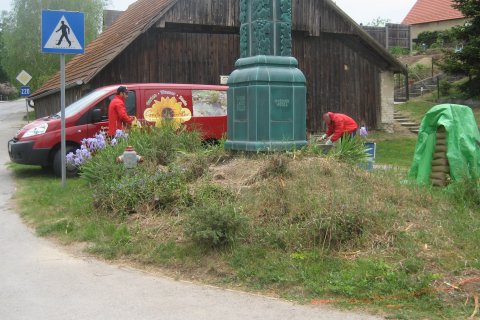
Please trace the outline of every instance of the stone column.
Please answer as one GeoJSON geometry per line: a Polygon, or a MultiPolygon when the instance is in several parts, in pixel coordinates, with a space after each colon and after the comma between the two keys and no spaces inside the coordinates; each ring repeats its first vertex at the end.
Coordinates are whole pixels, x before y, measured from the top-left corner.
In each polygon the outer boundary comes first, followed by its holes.
{"type": "Polygon", "coordinates": [[[240,59],[235,63],[236,69],[230,76],[228,83],[228,138],[225,145],[226,149],[252,151],[281,150],[300,148],[306,144],[306,80],[302,72],[297,68],[298,64],[297,60],[291,56],[292,50],[291,25],[292,18],[291,7],[291,0],[240,0],[240,59]]]}

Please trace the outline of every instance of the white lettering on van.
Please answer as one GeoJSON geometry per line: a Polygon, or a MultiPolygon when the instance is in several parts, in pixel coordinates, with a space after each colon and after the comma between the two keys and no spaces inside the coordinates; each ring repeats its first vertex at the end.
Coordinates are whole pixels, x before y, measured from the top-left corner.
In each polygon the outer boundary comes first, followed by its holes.
{"type": "Polygon", "coordinates": [[[155,94],[151,96],[148,100],[146,104],[148,107],[152,102],[157,96],[157,94],[155,94]]]}
{"type": "Polygon", "coordinates": [[[186,100],[182,97],[184,96],[179,96],[179,98],[185,107],[186,105],[187,107],[187,103],[186,100]]]}
{"type": "Polygon", "coordinates": [[[165,95],[173,95],[174,97],[175,93],[174,92],[163,90],[162,91],[161,89],[160,94],[165,95]]]}

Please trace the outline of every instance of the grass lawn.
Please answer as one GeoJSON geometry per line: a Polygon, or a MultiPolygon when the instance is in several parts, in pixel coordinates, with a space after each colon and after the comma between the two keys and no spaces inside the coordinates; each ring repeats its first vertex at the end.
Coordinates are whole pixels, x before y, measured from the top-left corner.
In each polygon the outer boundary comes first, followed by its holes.
{"type": "MultiPolygon", "coordinates": [[[[88,251],[103,258],[128,262],[137,267],[155,268],[173,277],[272,295],[308,304],[329,301],[339,307],[355,308],[385,315],[392,319],[465,319],[473,312],[473,301],[465,305],[465,292],[453,290],[465,280],[480,277],[480,221],[477,214],[480,210],[480,189],[477,182],[454,185],[449,189],[424,187],[408,181],[405,171],[412,159],[416,138],[374,132],[369,137],[377,143],[377,163],[396,165],[402,170],[364,170],[348,159],[326,155],[313,145],[294,152],[246,154],[226,152],[221,145],[204,147],[192,134],[162,127],[148,132],[139,131],[131,132],[128,139],[103,149],[82,166],[83,177],[68,180],[66,189],[60,186],[60,179],[51,177],[39,169],[18,165],[11,166],[17,180],[16,200],[22,217],[42,236],[50,237],[64,244],[83,243],[88,251]],[[129,142],[146,160],[133,171],[128,171],[114,160],[129,142]]],[[[354,148],[346,149],[351,156],[356,153],[354,148]]],[[[362,143],[357,145],[362,154],[362,143]]]]}
{"type": "Polygon", "coordinates": [[[404,167],[408,167],[411,165],[415,148],[416,143],[416,139],[412,138],[408,138],[398,139],[393,138],[391,139],[387,139],[377,142],[376,157],[375,162],[381,164],[386,164],[399,166],[404,167]]]}

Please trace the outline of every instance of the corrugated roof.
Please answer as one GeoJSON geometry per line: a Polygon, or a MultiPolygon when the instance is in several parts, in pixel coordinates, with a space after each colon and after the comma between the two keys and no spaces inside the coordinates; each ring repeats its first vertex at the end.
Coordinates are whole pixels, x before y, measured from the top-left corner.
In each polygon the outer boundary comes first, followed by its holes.
{"type": "Polygon", "coordinates": [[[461,12],[456,9],[452,8],[453,1],[449,0],[417,0],[417,1],[402,22],[402,24],[406,24],[410,25],[433,22],[464,18],[464,16],[461,12]]]}
{"type": "MultiPolygon", "coordinates": [[[[65,68],[66,87],[79,81],[87,83],[99,72],[105,67],[142,33],[146,31],[162,17],[165,12],[175,4],[178,0],[139,0],[129,6],[127,10],[104,32],[87,46],[83,55],[76,55],[73,59],[69,61],[65,68]]],[[[31,95],[34,97],[52,90],[58,90],[60,81],[60,75],[58,72],[31,95]]]]}

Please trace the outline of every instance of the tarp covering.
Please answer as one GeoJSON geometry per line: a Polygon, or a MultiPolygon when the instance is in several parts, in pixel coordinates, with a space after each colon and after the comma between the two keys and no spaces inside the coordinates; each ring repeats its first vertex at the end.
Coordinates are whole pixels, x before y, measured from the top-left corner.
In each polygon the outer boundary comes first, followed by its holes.
{"type": "Polygon", "coordinates": [[[447,157],[450,168],[450,176],[452,180],[459,181],[465,178],[480,178],[480,133],[473,113],[470,107],[461,105],[449,104],[442,104],[433,107],[426,113],[421,123],[415,150],[413,162],[409,174],[409,176],[415,179],[420,184],[430,184],[430,176],[432,168],[432,160],[436,142],[436,131],[439,126],[444,126],[446,131],[447,157]]]}

